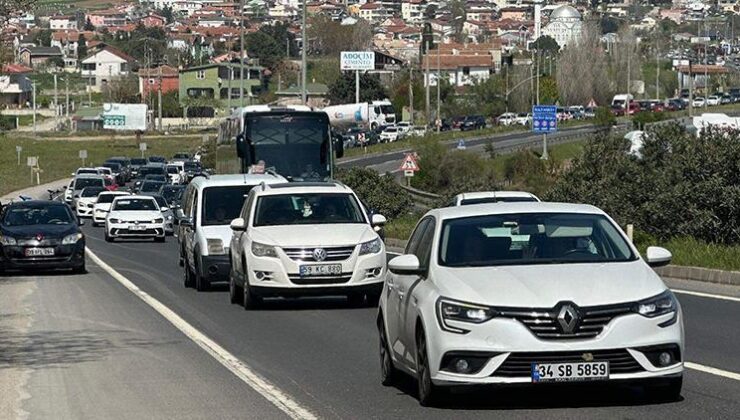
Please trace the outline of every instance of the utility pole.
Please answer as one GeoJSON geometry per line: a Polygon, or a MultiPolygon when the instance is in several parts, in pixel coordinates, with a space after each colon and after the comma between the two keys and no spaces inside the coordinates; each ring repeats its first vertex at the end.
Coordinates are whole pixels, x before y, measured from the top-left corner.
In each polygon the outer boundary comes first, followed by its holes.
{"type": "Polygon", "coordinates": [[[708,62],[707,47],[705,43],[704,54],[704,108],[706,109],[708,106],[709,89],[708,82],[708,62]]]}
{"type": "Polygon", "coordinates": [[[57,120],[59,116],[58,92],[58,76],[56,72],[53,74],[54,86],[54,94],[55,120],[57,120]]]}
{"type": "Polygon", "coordinates": [[[436,92],[436,113],[435,124],[438,134],[441,130],[441,117],[440,112],[441,90],[441,63],[440,65],[441,47],[440,49],[441,41],[437,46],[437,59],[436,92]],[[439,121],[439,123],[436,122],[439,121]]]}
{"type": "Polygon", "coordinates": [[[540,103],[540,69],[541,53],[538,49],[537,54],[537,67],[536,72],[537,70],[536,79],[536,104],[539,105],[540,103]]]}
{"type": "Polygon", "coordinates": [[[689,111],[689,117],[693,117],[693,84],[692,63],[690,59],[689,62],[688,68],[689,84],[689,107],[688,113],[689,111]]]}
{"type": "MultiPolygon", "coordinates": [[[[240,101],[239,107],[244,107],[244,99],[243,101],[244,90],[243,64],[244,58],[244,10],[245,0],[241,0],[240,3],[240,55],[239,59],[240,73],[240,81],[239,85],[240,89],[239,95],[240,101]]],[[[231,96],[231,92],[229,92],[229,97],[231,96]]]]}
{"type": "Polygon", "coordinates": [[[355,103],[360,103],[360,75],[359,70],[355,70],[355,103]]]}
{"type": "Polygon", "coordinates": [[[162,114],[162,64],[160,61],[158,68],[158,128],[161,132],[163,127],[162,114]]]}
{"type": "Polygon", "coordinates": [[[660,100],[660,52],[659,47],[656,40],[656,100],[660,100]]]}
{"type": "Polygon", "coordinates": [[[413,80],[413,65],[409,61],[409,101],[410,117],[410,121],[411,125],[414,125],[414,103],[413,80]]]}
{"type": "Polygon", "coordinates": [[[625,107],[625,115],[628,120],[630,119],[631,101],[630,97],[631,85],[631,55],[632,49],[630,43],[627,53],[627,95],[625,107]]]}
{"type": "Polygon", "coordinates": [[[426,119],[425,124],[428,124],[430,120],[430,91],[429,68],[429,56],[430,42],[427,38],[425,54],[425,83],[426,87],[425,92],[425,117],[426,119]]]}
{"type": "Polygon", "coordinates": [[[535,97],[534,99],[535,94],[534,83],[535,75],[533,74],[534,72],[534,52],[532,49],[531,54],[530,75],[530,92],[531,106],[533,107],[535,103],[535,97]]]}
{"type": "Polygon", "coordinates": [[[69,94],[69,76],[65,76],[65,95],[66,99],[65,110],[65,118],[68,123],[69,117],[69,109],[70,105],[69,94]]]}
{"type": "Polygon", "coordinates": [[[306,32],[306,4],[307,0],[302,0],[302,19],[301,23],[302,41],[301,73],[301,94],[302,102],[305,106],[307,103],[307,89],[306,85],[307,73],[307,50],[308,42],[306,32]]]}
{"type": "Polygon", "coordinates": [[[231,111],[231,105],[232,87],[233,69],[232,65],[228,65],[229,76],[227,82],[227,88],[228,92],[227,97],[227,107],[229,114],[231,111]]]}
{"type": "Polygon", "coordinates": [[[33,118],[32,116],[33,122],[33,132],[35,136],[37,128],[36,125],[36,83],[34,80],[32,83],[32,99],[33,113],[32,111],[33,118]]]}

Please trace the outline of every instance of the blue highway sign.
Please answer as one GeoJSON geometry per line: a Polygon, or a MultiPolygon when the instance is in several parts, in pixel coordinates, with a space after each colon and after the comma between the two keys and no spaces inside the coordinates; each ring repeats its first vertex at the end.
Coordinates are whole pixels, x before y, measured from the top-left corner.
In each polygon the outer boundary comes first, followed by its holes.
{"type": "Polygon", "coordinates": [[[533,108],[532,116],[533,114],[532,131],[535,133],[549,133],[557,131],[557,107],[553,105],[536,105],[533,108]]]}

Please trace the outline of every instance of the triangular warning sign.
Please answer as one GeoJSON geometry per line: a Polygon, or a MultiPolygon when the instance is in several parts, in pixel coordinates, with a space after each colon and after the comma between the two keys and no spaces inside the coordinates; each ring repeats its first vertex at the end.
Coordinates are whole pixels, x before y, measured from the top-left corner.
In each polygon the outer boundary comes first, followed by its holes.
{"type": "Polygon", "coordinates": [[[416,172],[420,170],[419,166],[415,157],[413,154],[406,154],[406,155],[401,165],[400,170],[403,171],[411,171],[416,172]]]}

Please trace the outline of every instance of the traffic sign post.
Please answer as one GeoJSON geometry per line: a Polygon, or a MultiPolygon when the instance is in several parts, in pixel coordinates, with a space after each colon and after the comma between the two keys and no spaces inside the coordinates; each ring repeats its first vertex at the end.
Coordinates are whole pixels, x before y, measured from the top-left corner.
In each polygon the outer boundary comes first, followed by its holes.
{"type": "Polygon", "coordinates": [[[145,156],[145,152],[147,149],[147,143],[139,143],[139,150],[141,151],[141,155],[143,159],[145,156]]]}
{"type": "Polygon", "coordinates": [[[410,186],[410,180],[414,175],[420,168],[418,164],[417,157],[415,153],[407,153],[399,169],[404,172],[404,176],[406,177],[407,181],[407,186],[410,186]]]}
{"type": "Polygon", "coordinates": [[[21,157],[22,147],[20,146],[16,146],[17,159],[18,163],[17,163],[19,167],[21,164],[21,157]]]}
{"type": "Polygon", "coordinates": [[[80,150],[79,153],[79,157],[82,161],[82,167],[85,167],[85,161],[87,158],[88,157],[87,150],[80,150]]]}
{"type": "Polygon", "coordinates": [[[543,151],[541,159],[547,160],[549,157],[547,147],[547,133],[557,132],[557,107],[553,105],[537,105],[533,107],[532,116],[533,114],[532,131],[535,133],[539,133],[543,134],[543,151]]]}

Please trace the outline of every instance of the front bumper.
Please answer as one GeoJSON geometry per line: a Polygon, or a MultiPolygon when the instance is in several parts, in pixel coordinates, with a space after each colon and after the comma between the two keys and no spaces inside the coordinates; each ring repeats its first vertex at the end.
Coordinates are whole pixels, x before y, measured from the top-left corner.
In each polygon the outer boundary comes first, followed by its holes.
{"type": "Polygon", "coordinates": [[[201,256],[200,265],[201,275],[212,283],[217,282],[228,282],[230,270],[231,269],[230,260],[228,255],[219,255],[217,256],[201,256]]]}
{"type": "Polygon", "coordinates": [[[103,224],[101,223],[105,223],[108,213],[107,211],[102,210],[98,209],[94,209],[93,211],[92,218],[93,222],[103,224]]]}
{"type": "Polygon", "coordinates": [[[114,238],[151,238],[164,237],[166,233],[165,230],[164,223],[160,223],[156,224],[152,223],[141,223],[137,225],[128,223],[118,223],[116,224],[108,222],[106,227],[109,237],[114,238]],[[138,226],[138,228],[134,228],[134,226],[138,226]]]}
{"type": "Polygon", "coordinates": [[[81,239],[76,244],[68,245],[47,246],[55,250],[54,256],[34,257],[25,257],[25,246],[0,246],[0,268],[7,270],[42,269],[61,269],[78,268],[84,265],[85,261],[85,240],[81,239]]]}
{"type": "Polygon", "coordinates": [[[76,213],[78,217],[92,217],[93,213],[93,208],[91,207],[86,206],[88,205],[82,203],[78,203],[76,207],[76,213]]]}
{"type": "Polygon", "coordinates": [[[278,249],[278,258],[255,257],[250,251],[247,265],[249,284],[261,295],[319,295],[357,293],[363,292],[367,290],[375,292],[381,290],[387,273],[385,248],[378,253],[359,256],[357,246],[349,257],[340,261],[325,261],[319,264],[338,264],[342,266],[341,274],[335,275],[308,277],[303,277],[299,275],[300,266],[318,264],[314,262],[294,260],[288,257],[282,249],[278,249]]]}
{"type": "Polygon", "coordinates": [[[532,383],[531,364],[549,362],[554,359],[564,362],[581,362],[590,358],[594,361],[610,361],[609,381],[657,378],[680,376],[684,370],[683,361],[684,356],[682,315],[680,310],[675,324],[663,328],[657,325],[672,318],[672,313],[650,319],[634,313],[614,318],[597,337],[588,339],[558,340],[540,339],[521,323],[515,319],[495,318],[482,324],[454,323],[470,331],[466,334],[458,334],[442,330],[435,316],[433,325],[426,325],[427,344],[433,383],[444,385],[532,383]],[[487,359],[478,372],[473,374],[462,374],[443,369],[444,356],[460,352],[476,352],[484,355],[487,359]],[[678,347],[679,361],[665,367],[656,367],[640,348],[671,345],[678,347]]]}

